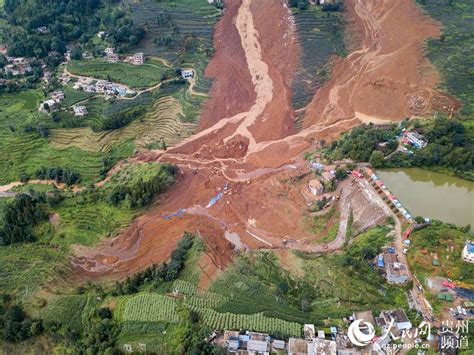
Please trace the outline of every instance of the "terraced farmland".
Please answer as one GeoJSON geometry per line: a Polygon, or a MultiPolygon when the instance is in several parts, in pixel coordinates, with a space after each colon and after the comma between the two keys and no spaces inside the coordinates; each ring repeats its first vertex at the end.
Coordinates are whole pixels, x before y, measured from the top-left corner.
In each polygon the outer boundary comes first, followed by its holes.
{"type": "Polygon", "coordinates": [[[443,34],[439,39],[429,39],[427,42],[427,56],[437,68],[441,75],[441,87],[449,93],[454,95],[463,102],[463,106],[461,110],[461,115],[468,119],[473,117],[474,111],[474,74],[472,70],[474,66],[474,57],[472,54],[474,50],[474,37],[472,34],[474,30],[474,6],[472,0],[460,0],[456,1],[442,0],[418,0],[422,8],[426,11],[428,15],[441,22],[443,34]]]}
{"type": "Polygon", "coordinates": [[[156,294],[150,294],[142,293],[129,299],[126,304],[123,316],[123,322],[161,322],[178,323],[179,318],[176,307],[176,301],[172,298],[156,294]]]}
{"type": "Polygon", "coordinates": [[[271,333],[277,332],[291,336],[301,336],[302,327],[300,323],[289,322],[275,318],[265,317],[262,312],[250,315],[227,313],[220,313],[208,308],[194,307],[190,307],[199,314],[204,324],[214,329],[249,329],[255,331],[271,333]]]}
{"type": "Polygon", "coordinates": [[[133,140],[136,146],[143,148],[147,146],[164,140],[167,146],[172,146],[189,136],[196,130],[197,125],[193,123],[185,123],[180,120],[184,116],[180,102],[176,99],[170,96],[165,96],[155,102],[153,106],[153,110],[145,115],[143,119],[133,122],[127,126],[120,129],[109,131],[93,132],[91,128],[61,129],[52,130],[50,135],[52,147],[60,149],[75,147],[92,152],[108,152],[118,143],[125,140],[133,140]]]}
{"type": "Polygon", "coordinates": [[[208,92],[212,80],[204,78],[204,70],[213,51],[212,41],[213,27],[221,15],[221,11],[217,9],[206,1],[196,0],[182,0],[170,2],[165,1],[161,2],[150,0],[143,0],[139,1],[127,0],[134,23],[142,25],[146,28],[146,36],[134,50],[143,52],[147,55],[159,56],[165,58],[178,67],[192,67],[197,71],[199,79],[196,84],[196,91],[208,92]],[[189,49],[189,43],[193,43],[189,49]]]}
{"type": "Polygon", "coordinates": [[[175,60],[178,55],[178,50],[182,40],[188,36],[195,35],[199,41],[208,47],[212,47],[213,26],[217,21],[220,15],[220,11],[206,1],[192,0],[182,0],[171,3],[169,2],[161,2],[150,0],[142,0],[140,1],[128,1],[132,18],[135,24],[145,26],[147,33],[145,37],[136,49],[142,51],[147,55],[155,55],[162,56],[171,61],[175,60]],[[157,44],[157,39],[168,36],[173,36],[174,40],[172,44],[166,46],[157,44]]]}
{"type": "Polygon", "coordinates": [[[173,70],[156,61],[151,64],[146,63],[142,65],[134,65],[122,62],[112,63],[102,59],[87,60],[71,61],[68,65],[68,70],[73,74],[91,77],[121,83],[135,89],[146,88],[157,84],[161,81],[163,74],[172,75],[173,70]]]}
{"type": "Polygon", "coordinates": [[[343,32],[344,26],[340,14],[323,13],[318,6],[311,6],[309,9],[301,11],[295,11],[294,14],[299,42],[302,49],[302,53],[293,85],[293,94],[292,101],[294,109],[299,109],[305,107],[309,102],[319,86],[325,81],[328,75],[329,68],[327,66],[332,55],[345,55],[345,47],[343,37],[343,32]]]}

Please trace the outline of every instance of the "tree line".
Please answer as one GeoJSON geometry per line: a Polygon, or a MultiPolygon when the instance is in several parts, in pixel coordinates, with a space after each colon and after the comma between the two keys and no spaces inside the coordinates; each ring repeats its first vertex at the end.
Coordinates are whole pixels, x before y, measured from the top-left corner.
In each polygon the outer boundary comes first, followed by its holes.
{"type": "Polygon", "coordinates": [[[150,203],[157,194],[163,191],[174,182],[178,169],[176,166],[168,164],[164,164],[157,170],[156,174],[147,181],[141,178],[137,181],[130,184],[119,184],[113,187],[109,190],[105,192],[105,200],[112,205],[117,205],[123,201],[127,201],[130,208],[140,208],[145,206],[150,203]]]}
{"type": "Polygon", "coordinates": [[[120,295],[137,293],[139,291],[139,287],[150,282],[154,282],[159,285],[163,282],[170,282],[177,279],[180,271],[184,268],[184,264],[189,251],[193,245],[194,237],[191,233],[185,232],[175,248],[171,254],[169,263],[155,264],[147,268],[143,271],[137,273],[132,276],[127,276],[126,280],[122,282],[116,282],[115,286],[114,295],[120,295]]]}
{"type": "Polygon", "coordinates": [[[43,180],[54,180],[58,183],[64,183],[69,186],[74,184],[80,181],[80,175],[76,172],[68,168],[54,167],[50,168],[42,167],[35,171],[35,178],[43,180]]]}

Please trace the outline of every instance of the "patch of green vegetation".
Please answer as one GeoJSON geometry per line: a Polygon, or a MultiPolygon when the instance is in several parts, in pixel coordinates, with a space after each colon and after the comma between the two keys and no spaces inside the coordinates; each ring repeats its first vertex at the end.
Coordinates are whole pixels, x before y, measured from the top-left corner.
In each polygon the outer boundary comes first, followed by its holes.
{"type": "Polygon", "coordinates": [[[100,180],[115,162],[130,155],[133,151],[133,143],[125,141],[119,144],[112,150],[106,153],[98,152],[87,152],[75,147],[63,149],[55,149],[48,144],[47,138],[41,138],[35,133],[16,133],[0,130],[0,151],[3,158],[0,162],[0,169],[3,173],[0,176],[0,183],[3,184],[13,181],[18,181],[23,173],[32,176],[35,171],[44,166],[45,162],[70,169],[79,173],[81,177],[81,183],[86,184],[100,180]]]}
{"type": "Polygon", "coordinates": [[[73,89],[71,86],[67,85],[63,87],[63,91],[65,96],[63,102],[62,100],[61,105],[64,107],[70,107],[74,105],[75,104],[90,98],[96,95],[95,93],[85,92],[87,91],[73,89]]]}
{"type": "Polygon", "coordinates": [[[110,237],[118,230],[128,225],[137,214],[160,192],[174,182],[174,173],[168,169],[166,164],[145,163],[132,165],[114,174],[108,182],[99,188],[90,188],[78,194],[68,194],[64,196],[58,195],[56,202],[51,202],[49,212],[57,214],[59,221],[55,227],[47,221],[36,228],[36,232],[40,237],[40,241],[46,241],[65,248],[72,244],[77,244],[91,246],[95,245],[100,238],[106,236],[110,237]]]}
{"type": "Polygon", "coordinates": [[[433,221],[431,225],[422,229],[414,231],[410,236],[411,244],[407,255],[409,264],[414,273],[423,279],[434,276],[442,276],[463,283],[471,289],[474,285],[474,265],[463,261],[461,258],[461,253],[466,240],[473,239],[466,228],[460,228],[451,224],[447,224],[437,221],[433,221]],[[440,266],[434,266],[432,260],[436,258],[439,262],[440,266]]]}
{"type": "Polygon", "coordinates": [[[73,60],[68,65],[68,70],[73,74],[95,78],[123,84],[135,89],[141,89],[153,86],[157,84],[165,78],[169,78],[175,74],[173,70],[156,61],[152,64],[135,65],[128,63],[121,62],[115,63],[111,63],[103,59],[93,59],[91,60],[73,60]]]}
{"type": "Polygon", "coordinates": [[[440,38],[436,39],[429,39],[427,42],[427,56],[438,69],[441,74],[442,80],[442,88],[462,101],[463,105],[459,116],[464,119],[472,119],[474,115],[474,40],[472,34],[474,31],[474,4],[469,0],[416,0],[428,14],[442,24],[442,34],[440,38]]]}
{"type": "Polygon", "coordinates": [[[78,333],[83,331],[85,325],[83,323],[83,312],[88,301],[88,295],[66,295],[56,297],[50,301],[48,305],[40,314],[41,319],[47,323],[55,323],[67,326],[71,330],[78,333]]]}
{"type": "Polygon", "coordinates": [[[319,324],[326,318],[341,318],[356,310],[371,309],[375,312],[383,309],[406,306],[406,298],[402,289],[385,284],[383,279],[369,264],[378,253],[381,247],[387,244],[390,240],[387,235],[391,228],[384,226],[380,226],[363,233],[341,254],[319,256],[295,252],[295,257],[301,260],[303,276],[298,276],[281,267],[273,254],[268,252],[258,252],[239,257],[234,265],[228,268],[224,273],[211,287],[212,291],[230,299],[219,306],[216,311],[248,314],[261,312],[268,316],[301,323],[308,322],[319,324]]]}
{"type": "MultiPolygon", "coordinates": [[[[51,192],[55,190],[56,189],[54,185],[47,184],[43,184],[25,183],[27,184],[20,185],[15,187],[11,189],[11,191],[16,192],[27,192],[31,190],[35,191],[36,192],[51,192]]],[[[0,211],[0,216],[1,214],[1,209],[0,211]]]]}
{"type": "Polygon", "coordinates": [[[116,2],[100,1],[64,0],[61,4],[46,2],[39,0],[18,1],[6,1],[3,7],[5,14],[1,32],[5,35],[3,39],[8,43],[8,55],[20,57],[33,57],[42,58],[47,57],[50,51],[56,51],[62,54],[66,51],[66,46],[72,42],[76,45],[71,51],[72,58],[81,58],[83,48],[95,52],[100,52],[100,48],[96,48],[94,40],[98,31],[104,29],[107,33],[107,40],[110,44],[120,50],[125,50],[131,46],[136,45],[144,35],[144,29],[133,24],[125,11],[120,8],[116,2]],[[37,30],[44,26],[41,31],[37,30]]]}
{"type": "Polygon", "coordinates": [[[99,241],[101,237],[109,237],[114,235],[116,231],[128,225],[136,215],[137,211],[131,210],[124,206],[115,207],[105,202],[99,201],[94,202],[86,200],[80,197],[67,198],[54,209],[54,212],[58,214],[59,218],[58,226],[54,227],[48,222],[38,227],[38,234],[41,235],[40,240],[47,241],[63,247],[67,247],[72,244],[77,244],[89,246],[93,246],[99,241]]]}
{"type": "Polygon", "coordinates": [[[337,12],[323,12],[320,6],[310,6],[305,9],[298,9],[293,11],[297,31],[302,52],[292,89],[293,91],[292,101],[294,109],[299,109],[305,107],[313,97],[317,89],[328,79],[330,70],[329,65],[330,58],[334,55],[346,56],[346,49],[343,36],[344,32],[344,22],[342,16],[344,14],[337,12]]]}
{"type": "Polygon", "coordinates": [[[40,244],[25,244],[21,245],[0,246],[0,285],[3,292],[15,293],[18,298],[31,297],[38,288],[53,282],[63,281],[65,277],[66,273],[69,269],[69,265],[63,253],[56,249],[40,244]]]}
{"type": "Polygon", "coordinates": [[[323,153],[324,158],[331,160],[339,160],[345,158],[350,158],[358,162],[369,162],[374,168],[420,167],[436,171],[447,172],[468,180],[474,180],[474,126],[464,121],[442,117],[432,118],[434,119],[406,121],[402,125],[410,130],[414,130],[422,134],[428,141],[426,147],[420,149],[410,148],[413,153],[409,154],[401,151],[397,151],[390,155],[397,147],[396,137],[401,134],[401,127],[394,125],[388,129],[384,128],[378,128],[371,124],[359,126],[342,135],[340,139],[332,143],[323,153]],[[384,147],[380,147],[379,143],[385,143],[384,147]]]}
{"type": "Polygon", "coordinates": [[[321,243],[326,243],[331,241],[335,239],[339,228],[339,224],[338,222],[340,215],[339,211],[336,211],[336,205],[332,205],[328,210],[321,214],[319,213],[313,217],[308,217],[306,222],[312,232],[318,236],[322,236],[322,238],[316,240],[316,242],[321,243]]]}

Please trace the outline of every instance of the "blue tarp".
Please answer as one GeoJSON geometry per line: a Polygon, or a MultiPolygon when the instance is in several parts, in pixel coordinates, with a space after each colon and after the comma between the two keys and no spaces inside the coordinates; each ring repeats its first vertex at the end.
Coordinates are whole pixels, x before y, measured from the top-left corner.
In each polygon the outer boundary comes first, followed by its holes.
{"type": "Polygon", "coordinates": [[[162,217],[167,220],[168,220],[174,217],[178,217],[185,213],[186,211],[186,209],[181,209],[177,211],[165,216],[162,217]]]}
{"type": "Polygon", "coordinates": [[[384,263],[384,259],[382,255],[379,255],[377,261],[377,266],[383,268],[385,266],[384,263]]]}
{"type": "Polygon", "coordinates": [[[395,248],[391,247],[387,249],[388,252],[393,254],[394,253],[396,252],[395,248]]]}
{"type": "Polygon", "coordinates": [[[472,290],[464,288],[459,287],[455,287],[454,290],[456,292],[457,296],[469,299],[470,300],[474,300],[474,290],[472,290]]]}
{"type": "Polygon", "coordinates": [[[215,204],[221,197],[222,199],[223,194],[222,193],[218,193],[216,196],[211,199],[206,207],[207,208],[208,208],[215,204]]]}

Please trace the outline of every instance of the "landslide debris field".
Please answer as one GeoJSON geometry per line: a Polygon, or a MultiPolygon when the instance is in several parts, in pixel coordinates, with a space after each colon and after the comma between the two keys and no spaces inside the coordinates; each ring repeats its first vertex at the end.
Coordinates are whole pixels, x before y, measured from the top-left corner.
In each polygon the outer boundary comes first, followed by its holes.
{"type": "MultiPolygon", "coordinates": [[[[140,153],[131,160],[139,162],[169,162],[179,166],[181,172],[177,184],[161,198],[159,207],[153,207],[113,239],[106,240],[96,248],[80,248],[74,263],[78,272],[88,278],[114,275],[119,277],[167,259],[184,230],[199,234],[207,244],[206,256],[199,262],[207,268],[207,277],[231,260],[233,247],[291,248],[310,251],[325,251],[339,249],[344,241],[349,213],[357,229],[363,230],[383,220],[388,214],[360,189],[348,186],[342,194],[335,215],[329,219],[336,239],[307,242],[315,238],[304,223],[306,203],[298,187],[284,182],[308,169],[301,157],[303,152],[321,139],[329,140],[356,125],[371,122],[378,123],[401,120],[406,117],[427,115],[436,110],[452,113],[461,105],[453,98],[437,90],[439,76],[423,54],[422,45],[427,38],[440,36],[440,28],[436,22],[424,16],[411,0],[375,1],[349,0],[345,2],[345,15],[358,42],[346,48],[356,48],[345,56],[332,57],[330,78],[317,89],[315,83],[309,83],[303,94],[295,93],[295,85],[310,74],[302,72],[302,65],[311,66],[310,54],[322,68],[317,47],[308,52],[308,43],[318,43],[317,37],[312,40],[304,21],[315,27],[320,20],[323,31],[329,32],[340,28],[324,29],[328,21],[320,14],[310,21],[302,14],[293,14],[284,1],[262,0],[233,0],[226,2],[226,11],[215,27],[214,40],[215,54],[206,69],[206,75],[214,80],[200,117],[200,130],[166,151],[159,150],[140,153]],[[296,129],[295,95],[302,97],[312,90],[316,93],[304,108],[302,129],[296,129]]],[[[321,48],[321,56],[329,57],[327,48],[321,48]]],[[[296,107],[306,100],[298,100],[296,107]]]]}

